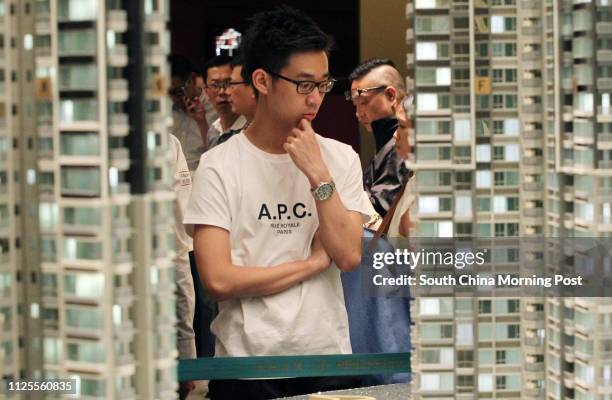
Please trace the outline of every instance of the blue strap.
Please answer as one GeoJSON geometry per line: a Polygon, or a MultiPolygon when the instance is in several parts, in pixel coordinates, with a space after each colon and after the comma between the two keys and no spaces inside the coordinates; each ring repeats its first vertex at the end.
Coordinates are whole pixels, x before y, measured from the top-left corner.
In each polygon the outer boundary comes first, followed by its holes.
{"type": "Polygon", "coordinates": [[[410,360],[410,353],[391,353],[383,354],[370,354],[330,355],[237,357],[225,357],[203,358],[179,360],[178,365],[178,373],[179,381],[220,379],[278,378],[289,377],[344,376],[355,376],[377,374],[388,374],[411,371],[410,360]]]}

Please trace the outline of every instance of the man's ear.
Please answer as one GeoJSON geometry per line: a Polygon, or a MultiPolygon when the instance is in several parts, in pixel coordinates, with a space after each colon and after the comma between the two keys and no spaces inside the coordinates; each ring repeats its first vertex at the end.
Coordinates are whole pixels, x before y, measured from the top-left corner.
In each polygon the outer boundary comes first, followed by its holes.
{"type": "Polygon", "coordinates": [[[395,102],[397,99],[397,92],[396,88],[392,86],[388,86],[385,90],[385,97],[391,102],[395,102]]]}
{"type": "Polygon", "coordinates": [[[271,82],[270,76],[262,69],[256,69],[252,74],[252,83],[254,88],[260,93],[266,95],[268,94],[270,88],[271,82]]]}

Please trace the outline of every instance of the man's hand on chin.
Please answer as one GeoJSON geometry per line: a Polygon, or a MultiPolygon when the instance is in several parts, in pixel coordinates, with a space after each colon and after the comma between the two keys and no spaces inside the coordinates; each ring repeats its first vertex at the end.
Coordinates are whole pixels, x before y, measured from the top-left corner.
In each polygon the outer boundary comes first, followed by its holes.
{"type": "Polygon", "coordinates": [[[306,118],[302,118],[298,126],[292,130],[283,146],[297,167],[303,172],[310,182],[311,187],[316,187],[323,182],[328,182],[332,179],[330,173],[322,157],[320,147],[313,129],[310,122],[306,118]]]}

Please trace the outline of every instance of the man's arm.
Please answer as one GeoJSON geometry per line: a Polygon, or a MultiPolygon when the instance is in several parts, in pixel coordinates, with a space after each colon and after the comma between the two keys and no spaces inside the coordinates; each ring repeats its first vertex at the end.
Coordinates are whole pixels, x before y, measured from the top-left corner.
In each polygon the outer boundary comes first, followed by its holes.
{"type": "MultiPolygon", "coordinates": [[[[320,227],[319,229],[321,240],[325,249],[341,271],[349,271],[358,267],[361,261],[361,249],[362,219],[358,212],[346,210],[337,191],[329,199],[322,201],[316,201],[320,227]]],[[[324,182],[330,182],[332,178],[328,168],[322,157],[319,144],[310,124],[306,119],[302,119],[298,127],[293,129],[284,147],[298,168],[303,172],[310,182],[311,187],[315,188],[324,182]]]]}
{"type": "Polygon", "coordinates": [[[207,123],[204,104],[203,104],[198,100],[193,100],[185,99],[186,109],[188,114],[196,123],[199,129],[202,140],[205,147],[207,146],[207,136],[209,128],[208,121],[207,123]]]}
{"type": "Polygon", "coordinates": [[[173,157],[173,181],[172,188],[176,196],[173,209],[175,220],[175,255],[173,259],[175,267],[175,275],[177,294],[176,300],[177,322],[177,342],[180,359],[196,358],[195,335],[193,328],[193,321],[195,309],[195,295],[188,254],[192,245],[191,239],[187,234],[182,221],[184,212],[191,190],[191,182],[187,163],[180,142],[176,137],[169,135],[169,142],[173,157]]]}
{"type": "MultiPolygon", "coordinates": [[[[412,125],[410,117],[406,112],[402,104],[395,103],[394,110],[395,108],[395,116],[398,121],[398,127],[395,133],[396,141],[396,152],[400,159],[405,160],[409,155],[411,151],[409,140],[409,130],[411,129],[412,125]]],[[[411,95],[405,96],[407,97],[411,95]]]]}
{"type": "Polygon", "coordinates": [[[363,221],[361,216],[358,212],[346,210],[340,199],[339,195],[336,191],[330,199],[323,201],[316,201],[320,224],[319,229],[322,243],[340,270],[345,271],[349,271],[353,270],[359,266],[361,261],[361,238],[363,230],[362,225],[363,221]]]}
{"type": "Polygon", "coordinates": [[[197,123],[204,146],[206,146],[207,142],[207,135],[209,130],[209,126],[205,120],[203,121],[196,121],[197,123]]]}
{"type": "Polygon", "coordinates": [[[290,262],[268,267],[252,266],[238,266],[231,263],[229,232],[223,228],[207,225],[196,225],[194,232],[194,249],[199,274],[203,285],[216,300],[224,300],[235,298],[264,296],[277,293],[292,287],[329,267],[330,260],[316,235],[313,242],[311,255],[305,260],[290,262]]]}
{"type": "Polygon", "coordinates": [[[400,159],[405,160],[409,156],[410,152],[410,147],[408,135],[408,129],[400,120],[396,134],[396,150],[397,154],[400,159]]]}
{"type": "Polygon", "coordinates": [[[195,309],[195,295],[193,283],[193,279],[190,268],[188,253],[180,251],[174,259],[176,271],[175,270],[177,293],[176,297],[177,319],[177,345],[180,359],[187,359],[196,358],[195,334],[193,328],[193,321],[195,309]]]}

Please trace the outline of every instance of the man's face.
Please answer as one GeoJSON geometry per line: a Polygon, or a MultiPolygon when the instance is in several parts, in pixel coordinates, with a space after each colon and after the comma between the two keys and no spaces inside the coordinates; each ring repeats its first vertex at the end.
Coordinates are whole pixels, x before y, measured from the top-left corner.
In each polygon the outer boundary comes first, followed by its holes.
{"type": "Polygon", "coordinates": [[[229,93],[229,99],[232,111],[236,114],[250,116],[254,115],[256,105],[256,101],[253,89],[251,85],[245,83],[241,75],[242,66],[235,66],[232,71],[231,76],[231,82],[234,83],[230,86],[229,93]]]}
{"type": "Polygon", "coordinates": [[[190,104],[197,103],[203,103],[204,89],[205,85],[202,77],[194,74],[190,77],[186,81],[177,77],[172,77],[171,86],[169,92],[175,108],[186,110],[190,104]]]}
{"type": "MultiPolygon", "coordinates": [[[[359,122],[370,132],[372,132],[371,123],[376,120],[384,118],[394,117],[393,105],[393,101],[387,96],[386,89],[374,90],[362,94],[353,100],[356,110],[356,115],[359,122]]],[[[351,91],[358,89],[362,89],[385,86],[384,83],[374,79],[373,74],[369,73],[359,79],[355,80],[351,83],[351,91]]]]}
{"type": "MultiPolygon", "coordinates": [[[[276,77],[267,96],[270,112],[274,113],[279,122],[295,128],[303,118],[311,121],[316,117],[325,95],[320,93],[317,87],[309,94],[297,93],[296,84],[276,77]]],[[[299,81],[305,80],[319,82],[329,78],[328,59],[325,51],[308,51],[310,52],[295,53],[290,57],[288,65],[279,71],[273,71],[287,78],[299,81]]]]}
{"type": "Polygon", "coordinates": [[[231,68],[229,64],[209,68],[207,72],[206,89],[206,93],[218,114],[222,114],[231,113],[231,106],[229,102],[229,97],[228,90],[224,88],[217,89],[210,86],[211,85],[219,84],[220,85],[229,80],[231,73],[231,68]]]}

